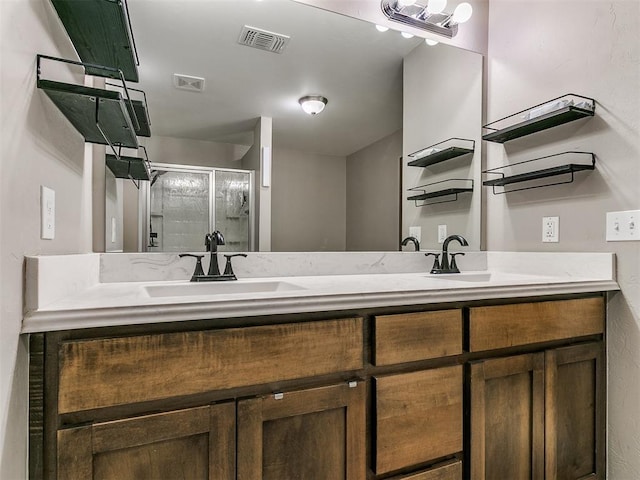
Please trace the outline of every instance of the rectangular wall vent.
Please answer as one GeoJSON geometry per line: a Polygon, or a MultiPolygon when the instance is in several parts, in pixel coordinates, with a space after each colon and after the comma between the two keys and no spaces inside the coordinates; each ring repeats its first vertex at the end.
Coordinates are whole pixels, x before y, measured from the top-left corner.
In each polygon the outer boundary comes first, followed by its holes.
{"type": "Polygon", "coordinates": [[[242,29],[238,41],[240,44],[276,53],[282,53],[290,38],[289,36],[276,33],[245,25],[242,29]]]}
{"type": "Polygon", "coordinates": [[[205,80],[204,78],[186,75],[180,74],[173,74],[173,80],[175,88],[191,91],[202,92],[205,86],[205,80]]]}

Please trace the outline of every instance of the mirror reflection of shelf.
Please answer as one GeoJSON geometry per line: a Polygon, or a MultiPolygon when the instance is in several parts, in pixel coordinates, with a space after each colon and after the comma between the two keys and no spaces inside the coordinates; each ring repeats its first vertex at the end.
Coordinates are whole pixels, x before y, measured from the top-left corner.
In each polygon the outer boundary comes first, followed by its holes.
{"type": "MultiPolygon", "coordinates": [[[[78,85],[42,78],[42,61],[45,60],[83,67],[85,73],[90,64],[43,55],[37,55],[37,87],[45,92],[61,112],[84,138],[85,142],[105,145],[109,146],[115,156],[120,157],[115,147],[139,148],[136,132],[142,129],[141,125],[136,115],[131,114],[137,110],[133,104],[125,80],[121,77],[122,92],[78,85]]],[[[90,65],[94,68],[100,68],[111,71],[117,70],[110,67],[90,65]]]]}
{"type": "Polygon", "coordinates": [[[421,192],[407,197],[407,200],[415,202],[415,206],[419,207],[451,202],[458,201],[458,194],[473,192],[473,185],[474,183],[472,179],[448,179],[412,188],[407,191],[412,192],[421,192]],[[431,199],[440,199],[436,201],[428,202],[431,199]],[[447,201],[441,199],[449,197],[447,201]],[[425,203],[418,203],[423,200],[425,203]]]}
{"type": "Polygon", "coordinates": [[[122,155],[120,147],[118,150],[118,155],[106,154],[105,157],[106,166],[109,168],[116,178],[131,179],[139,189],[139,183],[135,182],[141,180],[146,181],[150,181],[150,165],[145,146],[139,146],[144,153],[144,158],[141,157],[127,156],[122,155]]]}
{"type": "Polygon", "coordinates": [[[570,151],[532,159],[483,171],[484,174],[497,175],[501,177],[484,181],[483,185],[492,187],[495,195],[550,186],[573,183],[575,172],[595,169],[595,155],[589,152],[570,151]],[[533,181],[546,178],[558,177],[564,175],[564,180],[547,182],[518,188],[506,189],[502,191],[496,191],[496,187],[504,187],[513,184],[533,181]],[[538,170],[526,170],[533,162],[537,162],[538,170]]]}
{"type": "Polygon", "coordinates": [[[487,141],[502,143],[566,123],[595,115],[595,99],[573,94],[568,94],[494,121],[482,127],[490,131],[481,137],[487,141]]]}
{"type": "Polygon", "coordinates": [[[475,141],[467,139],[457,138],[455,137],[422,149],[407,155],[410,160],[407,166],[421,167],[425,167],[446,161],[460,156],[469,154],[474,152],[475,145],[475,141]]]}

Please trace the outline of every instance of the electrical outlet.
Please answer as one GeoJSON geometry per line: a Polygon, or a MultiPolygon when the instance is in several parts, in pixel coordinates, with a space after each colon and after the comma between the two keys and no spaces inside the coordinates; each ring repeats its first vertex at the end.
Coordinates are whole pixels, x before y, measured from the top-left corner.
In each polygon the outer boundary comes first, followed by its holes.
{"type": "Polygon", "coordinates": [[[419,226],[410,226],[409,229],[409,235],[414,237],[419,241],[417,242],[421,242],[421,227],[419,226]]]}
{"type": "Polygon", "coordinates": [[[559,217],[543,217],[542,222],[542,242],[552,242],[554,243],[559,242],[559,217]]]}
{"type": "Polygon", "coordinates": [[[438,243],[443,243],[446,238],[447,238],[447,225],[438,225],[438,243]]]}
{"type": "Polygon", "coordinates": [[[636,241],[640,240],[640,210],[629,210],[631,211],[608,212],[606,215],[606,241],[636,241]]]}
{"type": "Polygon", "coordinates": [[[55,238],[55,191],[42,185],[41,186],[41,239],[48,239],[50,240],[55,238]]]}

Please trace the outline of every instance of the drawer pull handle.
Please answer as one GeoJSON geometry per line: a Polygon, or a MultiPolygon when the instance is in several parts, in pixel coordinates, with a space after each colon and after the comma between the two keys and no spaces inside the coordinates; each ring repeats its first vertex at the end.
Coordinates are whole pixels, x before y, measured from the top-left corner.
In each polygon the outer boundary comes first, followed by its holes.
{"type": "Polygon", "coordinates": [[[348,387],[350,388],[354,388],[357,387],[358,382],[356,381],[349,381],[348,383],[348,387]]]}
{"type": "Polygon", "coordinates": [[[277,400],[282,400],[284,397],[284,393],[278,392],[280,393],[274,393],[274,399],[277,400]]]}

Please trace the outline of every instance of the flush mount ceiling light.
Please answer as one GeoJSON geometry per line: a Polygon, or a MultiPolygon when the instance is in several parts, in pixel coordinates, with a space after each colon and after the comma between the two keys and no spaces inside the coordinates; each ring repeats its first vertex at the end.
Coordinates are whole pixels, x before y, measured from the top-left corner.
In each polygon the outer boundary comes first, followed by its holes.
{"type": "Polygon", "coordinates": [[[390,20],[421,29],[449,38],[453,38],[457,33],[459,24],[463,23],[469,20],[472,14],[472,8],[470,4],[466,2],[461,3],[457,5],[453,13],[448,13],[444,11],[446,7],[446,0],[381,0],[381,8],[383,12],[390,20]]]}
{"type": "Polygon", "coordinates": [[[301,107],[307,114],[314,115],[320,113],[328,102],[326,98],[320,95],[307,95],[299,99],[299,103],[301,107]]]}

